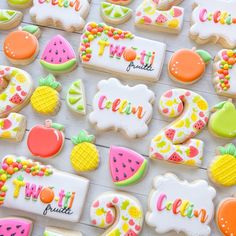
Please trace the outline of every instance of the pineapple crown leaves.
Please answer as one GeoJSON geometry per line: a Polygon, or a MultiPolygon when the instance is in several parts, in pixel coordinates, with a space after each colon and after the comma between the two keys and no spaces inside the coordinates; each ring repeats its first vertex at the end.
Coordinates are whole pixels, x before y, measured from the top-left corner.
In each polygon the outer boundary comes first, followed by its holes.
{"type": "Polygon", "coordinates": [[[236,148],[234,144],[230,143],[231,144],[228,144],[224,147],[220,146],[222,147],[219,147],[219,151],[221,155],[230,155],[236,158],[236,148]]]}
{"type": "Polygon", "coordinates": [[[56,81],[55,77],[51,74],[50,74],[44,78],[43,77],[39,79],[39,86],[46,86],[50,87],[54,89],[59,89],[61,87],[61,83],[56,81]]]}
{"type": "Polygon", "coordinates": [[[71,140],[75,145],[85,142],[89,143],[93,143],[95,139],[95,136],[93,135],[89,135],[85,130],[81,130],[79,133],[79,135],[77,136],[72,137],[71,140]]]}

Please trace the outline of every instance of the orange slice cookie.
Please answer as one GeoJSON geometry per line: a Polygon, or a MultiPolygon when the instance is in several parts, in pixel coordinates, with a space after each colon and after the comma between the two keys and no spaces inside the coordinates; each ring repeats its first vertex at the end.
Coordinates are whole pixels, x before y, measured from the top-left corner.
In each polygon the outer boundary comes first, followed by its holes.
{"type": "Polygon", "coordinates": [[[227,198],[225,199],[219,204],[216,216],[216,222],[218,226],[219,229],[224,236],[232,236],[236,235],[236,197],[232,197],[234,198],[227,198]]]}
{"type": "Polygon", "coordinates": [[[177,81],[181,83],[189,84],[194,83],[199,80],[205,71],[206,64],[208,64],[211,59],[211,55],[207,52],[203,50],[195,50],[195,48],[191,49],[193,50],[187,49],[181,49],[175,52],[172,56],[170,60],[168,65],[168,69],[169,75],[172,80],[177,81]]]}

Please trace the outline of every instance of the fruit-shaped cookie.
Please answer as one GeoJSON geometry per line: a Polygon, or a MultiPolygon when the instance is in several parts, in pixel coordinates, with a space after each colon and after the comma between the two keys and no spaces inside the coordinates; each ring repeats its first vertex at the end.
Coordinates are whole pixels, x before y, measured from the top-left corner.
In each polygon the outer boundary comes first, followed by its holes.
{"type": "Polygon", "coordinates": [[[168,72],[171,79],[178,82],[188,84],[194,83],[200,79],[204,73],[206,68],[206,64],[208,64],[209,63],[211,59],[211,55],[207,52],[203,50],[195,50],[195,48],[191,49],[193,50],[187,49],[181,49],[175,52],[172,56],[168,64],[168,72]]]}
{"type": "Polygon", "coordinates": [[[34,61],[39,51],[39,47],[38,38],[40,35],[40,30],[38,26],[29,25],[23,27],[18,30],[10,32],[7,36],[4,41],[3,49],[4,53],[9,61],[13,64],[18,65],[27,65],[34,61]]]}
{"type": "Polygon", "coordinates": [[[222,200],[219,205],[216,214],[216,223],[222,235],[227,236],[235,236],[236,234],[236,195],[231,198],[227,198],[222,200]]]}
{"type": "Polygon", "coordinates": [[[32,0],[7,0],[8,3],[11,7],[21,9],[27,8],[31,6],[32,4],[32,0]]]}
{"type": "Polygon", "coordinates": [[[88,134],[85,130],[81,130],[78,136],[76,136],[72,137],[72,141],[75,146],[72,151],[70,157],[71,164],[76,171],[80,172],[87,171],[91,171],[97,168],[99,164],[99,153],[96,147],[93,143],[95,141],[95,137],[92,135],[88,135],[88,134]]]}
{"type": "Polygon", "coordinates": [[[236,110],[234,105],[230,99],[227,101],[221,102],[214,106],[212,110],[213,114],[210,116],[209,125],[208,124],[209,129],[215,136],[225,138],[235,138],[236,136],[236,110]]]}
{"type": "Polygon", "coordinates": [[[217,155],[208,168],[209,176],[213,182],[220,185],[227,186],[231,186],[236,185],[236,149],[235,145],[231,143],[232,144],[228,144],[224,147],[220,147],[219,146],[217,155]]]}
{"type": "Polygon", "coordinates": [[[148,164],[146,159],[142,156],[136,152],[130,149],[122,147],[114,146],[113,145],[110,149],[109,162],[110,167],[110,171],[114,184],[118,186],[127,186],[133,184],[137,182],[145,175],[147,168],[148,164]]]}
{"type": "Polygon", "coordinates": [[[86,113],[86,102],[84,86],[82,80],[78,80],[74,82],[73,82],[68,91],[67,94],[66,98],[67,104],[71,110],[76,112],[77,113],[85,115],[86,113]]]}
{"type": "Polygon", "coordinates": [[[0,9],[0,30],[8,30],[14,28],[19,25],[22,19],[23,15],[20,11],[18,11],[7,9],[0,9]]]}
{"type": "Polygon", "coordinates": [[[60,100],[58,90],[59,92],[61,88],[61,84],[55,80],[55,77],[51,74],[48,75],[48,76],[44,78],[40,78],[39,83],[39,87],[37,87],[33,93],[33,94],[30,101],[32,106],[35,111],[44,115],[52,115],[56,114],[59,110],[60,106],[60,100]]]}
{"type": "Polygon", "coordinates": [[[71,71],[77,66],[77,62],[75,53],[72,47],[68,41],[63,37],[60,35],[56,35],[49,41],[47,45],[42,54],[40,62],[44,69],[45,69],[51,73],[56,74],[67,73],[71,71]]]}
{"type": "Polygon", "coordinates": [[[60,124],[56,123],[52,123],[52,121],[50,120],[46,120],[44,125],[37,125],[32,128],[29,133],[27,143],[29,150],[33,156],[35,156],[43,158],[48,158],[56,156],[61,150],[63,146],[65,137],[63,132],[64,130],[64,126],[60,124]]]}

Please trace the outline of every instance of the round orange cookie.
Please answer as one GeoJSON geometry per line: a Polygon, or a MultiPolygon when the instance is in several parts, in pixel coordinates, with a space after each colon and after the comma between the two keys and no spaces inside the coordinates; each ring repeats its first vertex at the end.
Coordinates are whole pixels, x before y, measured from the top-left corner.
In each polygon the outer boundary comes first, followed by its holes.
{"type": "Polygon", "coordinates": [[[219,229],[224,236],[232,236],[236,235],[236,198],[227,198],[223,200],[219,205],[216,216],[216,222],[219,228],[219,229]]]}
{"type": "Polygon", "coordinates": [[[211,57],[209,53],[203,50],[196,50],[193,48],[192,50],[188,49],[181,49],[175,52],[172,56],[169,62],[168,66],[168,70],[170,78],[181,83],[185,83],[190,84],[195,82],[200,79],[203,74],[205,71],[206,64],[211,60],[211,57]]]}

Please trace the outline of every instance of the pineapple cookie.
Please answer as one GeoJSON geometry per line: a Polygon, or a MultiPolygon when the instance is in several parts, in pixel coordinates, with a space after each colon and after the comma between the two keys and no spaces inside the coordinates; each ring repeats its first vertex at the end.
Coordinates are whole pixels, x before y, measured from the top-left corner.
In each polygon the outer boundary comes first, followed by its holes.
{"type": "Polygon", "coordinates": [[[62,90],[61,89],[61,84],[55,80],[54,76],[50,73],[48,76],[39,80],[39,87],[37,87],[33,94],[31,98],[31,104],[34,110],[39,113],[45,115],[54,115],[59,111],[60,105],[60,100],[58,91],[62,90]]]}
{"type": "Polygon", "coordinates": [[[234,144],[230,143],[231,144],[228,144],[224,147],[219,147],[217,153],[218,154],[213,160],[208,169],[209,176],[214,183],[224,186],[231,186],[236,185],[236,148],[234,144]]]}
{"type": "Polygon", "coordinates": [[[81,130],[78,136],[75,136],[71,139],[74,145],[75,145],[71,153],[70,158],[71,164],[76,171],[81,172],[87,171],[91,171],[97,168],[99,164],[99,155],[98,151],[96,147],[93,143],[95,141],[95,137],[93,135],[89,135],[85,130],[81,130]]]}

